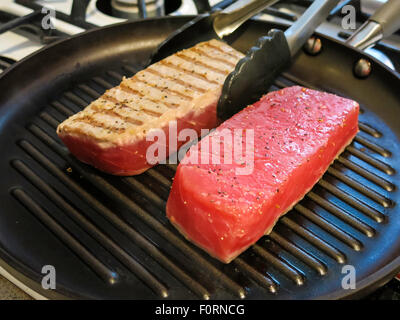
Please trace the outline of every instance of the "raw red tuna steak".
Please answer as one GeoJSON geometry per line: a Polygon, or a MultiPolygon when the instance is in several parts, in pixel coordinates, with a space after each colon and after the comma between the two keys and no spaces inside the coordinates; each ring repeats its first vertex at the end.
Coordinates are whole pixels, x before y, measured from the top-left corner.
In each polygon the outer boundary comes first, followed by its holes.
{"type": "MultiPolygon", "coordinates": [[[[250,174],[238,174],[237,168],[252,167],[247,163],[224,164],[226,151],[217,152],[204,147],[205,139],[191,148],[178,167],[167,204],[167,215],[173,225],[188,239],[222,262],[228,263],[264,235],[269,233],[279,217],[291,209],[316,183],[334,160],[352,140],[358,131],[358,119],[359,105],[354,101],[330,94],[296,86],[266,94],[261,100],[227,120],[208,136],[211,139],[220,138],[237,129],[254,129],[254,168],[250,174]],[[219,156],[220,164],[205,164],[201,159],[211,159],[219,156]],[[193,159],[197,157],[200,164],[189,163],[188,159],[193,159]]],[[[235,146],[231,147],[232,160],[235,146]]],[[[243,136],[242,143],[246,141],[243,136]]]]}

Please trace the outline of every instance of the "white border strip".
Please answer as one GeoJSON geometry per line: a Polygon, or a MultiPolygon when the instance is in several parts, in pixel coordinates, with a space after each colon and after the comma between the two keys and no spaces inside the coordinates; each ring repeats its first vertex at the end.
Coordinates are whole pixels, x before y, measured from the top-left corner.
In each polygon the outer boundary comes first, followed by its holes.
{"type": "Polygon", "coordinates": [[[28,287],[20,281],[10,274],[10,273],[0,266],[0,275],[4,277],[15,285],[30,296],[36,300],[47,300],[49,299],[36,292],[32,289],[28,287]]]}

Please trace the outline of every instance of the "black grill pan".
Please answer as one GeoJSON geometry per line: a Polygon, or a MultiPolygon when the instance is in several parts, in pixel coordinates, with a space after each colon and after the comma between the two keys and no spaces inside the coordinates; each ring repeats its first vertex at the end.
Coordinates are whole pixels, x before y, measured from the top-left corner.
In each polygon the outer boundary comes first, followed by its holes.
{"type": "MultiPolygon", "coordinates": [[[[0,267],[45,298],[131,299],[241,299],[301,299],[361,297],[389,280],[400,268],[400,233],[398,175],[400,169],[399,76],[364,54],[319,34],[323,48],[320,54],[312,56],[302,52],[295,59],[291,68],[275,81],[272,90],[296,84],[328,91],[358,100],[361,104],[360,131],[354,141],[329,169],[323,178],[303,200],[279,222],[272,232],[228,265],[224,265],[209,257],[179,235],[166,219],[164,209],[176,165],[159,165],[138,176],[121,178],[103,174],[75,160],[57,138],[55,129],[60,121],[80,110],[110,87],[117,85],[123,75],[131,75],[142,68],[152,50],[170,33],[193,17],[170,17],[136,22],[129,22],[94,30],[54,44],[17,63],[0,76],[0,143],[2,154],[0,161],[0,200],[0,267]],[[53,265],[57,272],[57,290],[43,290],[41,284],[43,265],[53,265]],[[344,265],[354,265],[358,284],[354,290],[344,290],[341,285],[344,265]],[[368,78],[360,79],[353,74],[354,65],[361,57],[371,61],[372,73],[368,78]]],[[[244,52],[270,28],[284,28],[279,25],[258,21],[248,21],[230,41],[234,47],[244,52]]]]}

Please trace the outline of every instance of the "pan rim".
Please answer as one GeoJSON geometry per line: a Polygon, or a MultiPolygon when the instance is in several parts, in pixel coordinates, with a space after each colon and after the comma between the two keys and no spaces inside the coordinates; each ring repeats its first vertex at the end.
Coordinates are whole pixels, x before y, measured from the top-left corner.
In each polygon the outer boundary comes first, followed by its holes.
{"type": "MultiPolygon", "coordinates": [[[[133,25],[138,23],[165,20],[186,20],[193,19],[199,15],[181,15],[179,16],[166,16],[142,19],[137,20],[133,21],[125,21],[112,24],[106,26],[102,26],[91,29],[63,38],[43,47],[36,51],[28,55],[22,59],[16,62],[0,74],[0,80],[4,77],[15,68],[19,66],[22,63],[34,56],[40,54],[45,51],[55,46],[71,40],[80,37],[87,35],[91,33],[96,32],[103,30],[110,29],[129,24],[133,25]]],[[[396,72],[380,61],[373,56],[357,48],[355,48],[330,36],[326,35],[316,31],[315,34],[330,41],[332,41],[349,49],[355,51],[361,55],[370,59],[374,61],[374,63],[378,64],[382,67],[388,72],[395,76],[400,80],[400,73],[396,72]]],[[[285,29],[288,28],[288,25],[280,22],[272,22],[259,20],[249,19],[254,23],[272,23],[280,26],[285,29]]]]}
{"type": "MultiPolygon", "coordinates": [[[[382,281],[390,275],[400,271],[400,255],[382,268],[358,281],[357,289],[350,291],[347,294],[343,295],[344,290],[338,290],[317,299],[337,299],[350,298],[354,295],[360,295],[364,291],[376,286],[377,283],[379,287],[382,281]]],[[[16,68],[36,55],[42,54],[53,47],[76,38],[84,36],[93,32],[97,32],[106,29],[111,29],[123,25],[131,25],[145,21],[170,20],[186,20],[195,17],[195,15],[184,15],[182,16],[173,16],[148,19],[143,19],[132,22],[133,21],[127,21],[102,27],[91,29],[64,39],[61,39],[30,54],[14,64],[0,75],[0,80],[2,80],[16,68]]],[[[333,41],[352,50],[356,51],[361,55],[367,57],[382,67],[388,72],[400,79],[400,74],[395,72],[373,57],[362,51],[354,48],[331,37],[315,33],[324,38],[333,41]]],[[[4,257],[13,258],[8,252],[5,255],[0,249],[0,255],[4,257]]],[[[9,265],[12,269],[19,273],[17,265],[9,265]]],[[[26,265],[17,259],[18,263],[25,266],[26,265]]],[[[261,21],[256,21],[260,23],[265,23],[261,21]]],[[[4,258],[3,261],[7,261],[4,258]]],[[[30,275],[24,275],[28,277],[30,275]]]]}

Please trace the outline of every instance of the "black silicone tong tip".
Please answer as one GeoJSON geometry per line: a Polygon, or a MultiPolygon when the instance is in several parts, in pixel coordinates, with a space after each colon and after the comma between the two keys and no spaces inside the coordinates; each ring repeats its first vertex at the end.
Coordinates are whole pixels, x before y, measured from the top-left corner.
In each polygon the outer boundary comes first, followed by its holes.
{"type": "Polygon", "coordinates": [[[255,46],[250,49],[245,57],[239,61],[234,71],[230,73],[225,81],[220,98],[218,103],[217,112],[218,117],[224,121],[248,105],[259,99],[262,95],[266,93],[273,81],[291,61],[291,56],[287,41],[284,32],[279,30],[270,30],[268,35],[260,38],[255,46]]]}

